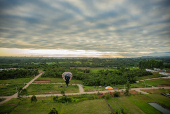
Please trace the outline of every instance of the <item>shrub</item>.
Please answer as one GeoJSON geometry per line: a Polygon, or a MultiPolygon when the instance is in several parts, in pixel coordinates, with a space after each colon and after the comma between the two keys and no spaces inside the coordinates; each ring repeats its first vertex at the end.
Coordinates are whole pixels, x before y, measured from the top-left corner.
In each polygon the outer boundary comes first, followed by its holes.
{"type": "Polygon", "coordinates": [[[58,96],[54,96],[53,99],[54,103],[55,102],[58,100],[58,96]]]}
{"type": "Polygon", "coordinates": [[[31,104],[33,102],[37,102],[37,99],[35,95],[34,94],[31,98],[31,104]]]}
{"type": "Polygon", "coordinates": [[[110,94],[106,94],[106,99],[110,99],[111,97],[111,95],[110,94]]]}
{"type": "Polygon", "coordinates": [[[89,99],[87,100],[93,100],[94,98],[94,96],[90,95],[86,97],[89,99]]]}
{"type": "Polygon", "coordinates": [[[115,91],[117,92],[114,93],[114,97],[120,97],[120,92],[115,91]]]}
{"type": "Polygon", "coordinates": [[[65,91],[63,90],[62,89],[61,94],[63,94],[63,97],[65,95],[65,91]]]}
{"type": "Polygon", "coordinates": [[[98,90],[97,95],[100,95],[100,92],[98,90]]]}
{"type": "Polygon", "coordinates": [[[103,98],[105,98],[105,95],[100,96],[103,98]]]}
{"type": "Polygon", "coordinates": [[[52,108],[48,114],[58,114],[58,111],[54,108],[52,108]]]}

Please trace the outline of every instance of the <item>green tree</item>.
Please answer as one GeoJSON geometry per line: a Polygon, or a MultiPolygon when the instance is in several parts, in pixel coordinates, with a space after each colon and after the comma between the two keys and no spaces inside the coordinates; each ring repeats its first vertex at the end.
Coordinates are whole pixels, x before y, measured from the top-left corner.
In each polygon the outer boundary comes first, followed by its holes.
{"type": "Polygon", "coordinates": [[[129,96],[130,85],[129,81],[127,81],[126,86],[126,92],[124,94],[127,96],[129,96]]]}
{"type": "Polygon", "coordinates": [[[54,103],[55,102],[58,100],[58,96],[54,96],[53,99],[54,103]]]}
{"type": "Polygon", "coordinates": [[[35,95],[34,94],[31,98],[31,103],[34,102],[36,103],[37,101],[37,99],[35,95]]]}
{"type": "Polygon", "coordinates": [[[51,111],[47,114],[58,114],[58,111],[54,108],[53,108],[49,110],[51,111]]]}
{"type": "Polygon", "coordinates": [[[63,94],[63,97],[65,95],[65,91],[63,90],[62,89],[61,94],[63,94]]]}

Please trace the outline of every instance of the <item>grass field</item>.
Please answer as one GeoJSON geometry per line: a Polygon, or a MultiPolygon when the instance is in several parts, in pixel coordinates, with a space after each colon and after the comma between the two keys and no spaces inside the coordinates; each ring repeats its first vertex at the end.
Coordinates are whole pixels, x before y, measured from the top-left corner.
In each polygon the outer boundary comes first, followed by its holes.
{"type": "Polygon", "coordinates": [[[127,99],[141,109],[144,113],[149,114],[162,114],[160,112],[148,104],[146,103],[151,102],[155,102],[155,100],[151,99],[151,98],[144,95],[137,95],[133,96],[127,97],[127,99]]]}
{"type": "Polygon", "coordinates": [[[163,84],[170,85],[170,79],[153,79],[151,80],[140,81],[139,83],[135,83],[131,84],[131,88],[144,88],[146,84],[146,87],[150,87],[163,84]]]}
{"type": "MultiPolygon", "coordinates": [[[[35,80],[51,80],[51,83],[65,83],[65,81],[61,78],[50,78],[44,77],[40,77],[37,79],[35,80]]],[[[82,81],[80,80],[76,80],[72,79],[69,83],[70,84],[82,84],[82,81]]]]}
{"type": "Polygon", "coordinates": [[[7,85],[0,85],[0,96],[9,96],[15,94],[20,88],[26,86],[23,84],[11,84],[7,85]]]}
{"type": "Polygon", "coordinates": [[[31,78],[22,78],[12,79],[4,80],[0,80],[0,84],[19,84],[23,83],[21,84],[27,83],[33,79],[33,77],[29,77],[31,78]]]}
{"type": "Polygon", "coordinates": [[[142,111],[135,105],[128,100],[127,99],[125,96],[124,98],[122,97],[120,98],[112,98],[108,100],[109,104],[111,105],[115,112],[120,112],[122,109],[124,113],[128,114],[132,114],[135,113],[133,114],[137,113],[135,114],[139,113],[137,114],[142,113],[144,112],[142,111]],[[126,101],[123,101],[124,100],[126,101]],[[127,106],[128,105],[130,106],[127,106]]]}
{"type": "Polygon", "coordinates": [[[145,95],[147,96],[151,99],[155,101],[153,102],[158,102],[160,104],[164,107],[165,107],[170,110],[170,98],[164,96],[160,94],[147,94],[149,95],[145,95]]]}
{"type": "Polygon", "coordinates": [[[37,98],[37,103],[31,103],[31,102],[30,98],[24,98],[24,99],[21,103],[19,99],[13,99],[2,105],[0,105],[0,113],[6,113],[12,111],[10,114],[45,114],[49,113],[50,109],[54,107],[58,110],[59,114],[102,114],[109,114],[110,112],[110,110],[104,99],[87,100],[75,103],[61,103],[53,102],[52,97],[47,97],[45,98],[37,98]],[[16,105],[20,102],[20,103],[18,106],[16,105]],[[15,109],[13,108],[16,107],[15,109]]]}
{"type": "MultiPolygon", "coordinates": [[[[50,110],[50,109],[54,107],[58,110],[59,114],[105,114],[109,114],[110,110],[105,100],[103,99],[86,100],[78,102],[68,103],[62,103],[54,102],[52,98],[54,97],[40,97],[42,98],[37,98],[37,103],[31,103],[31,98],[23,98],[23,100],[22,101],[18,99],[13,99],[2,105],[0,105],[0,113],[8,113],[11,111],[13,111],[9,114],[36,114],[34,113],[41,114],[47,114],[50,110]],[[20,102],[19,106],[16,105],[20,102]]],[[[162,113],[160,112],[148,104],[146,103],[151,102],[156,102],[169,109],[170,109],[170,99],[159,94],[149,94],[147,95],[140,95],[122,96],[117,98],[113,97],[112,98],[108,100],[109,104],[111,105],[115,112],[119,112],[123,109],[125,114],[145,114],[143,113],[150,114],[158,114],[162,113]]],[[[81,95],[77,95],[75,96],[68,96],[71,97],[81,97],[81,95]]],[[[85,96],[88,97],[88,96],[89,95],[85,96]]]]}
{"type": "Polygon", "coordinates": [[[145,83],[152,86],[159,85],[163,84],[170,85],[170,79],[156,79],[152,80],[146,80],[145,83]]]}
{"type": "Polygon", "coordinates": [[[118,69],[111,69],[99,68],[91,68],[89,69],[92,73],[96,73],[101,70],[107,71],[105,70],[113,71],[118,69]]]}
{"type": "Polygon", "coordinates": [[[27,89],[29,95],[33,95],[44,94],[60,94],[63,89],[65,92],[66,93],[75,93],[79,92],[79,89],[77,85],[70,85],[67,87],[65,87],[65,84],[31,84],[27,89]],[[60,87],[61,86],[63,87],[60,87]]]}
{"type": "Polygon", "coordinates": [[[60,114],[109,114],[110,112],[108,105],[107,105],[105,100],[103,99],[96,99],[94,100],[88,100],[81,102],[69,104],[63,104],[61,109],[60,114]]]}
{"type": "Polygon", "coordinates": [[[150,75],[141,77],[137,77],[137,80],[141,80],[153,78],[165,77],[165,76],[158,73],[153,73],[153,75],[150,75]]]}
{"type": "Polygon", "coordinates": [[[141,91],[145,91],[145,92],[153,94],[154,93],[159,93],[157,94],[164,93],[170,93],[170,89],[144,89],[141,91]]]}
{"type": "Polygon", "coordinates": [[[27,83],[32,79],[34,78],[32,77],[28,78],[22,78],[12,79],[4,80],[0,80],[0,85],[1,83],[0,88],[0,96],[9,96],[15,94],[20,88],[25,86],[26,82],[27,83]]]}
{"type": "Polygon", "coordinates": [[[83,86],[84,91],[87,92],[100,91],[106,90],[105,89],[104,85],[103,87],[95,86],[83,86]]]}

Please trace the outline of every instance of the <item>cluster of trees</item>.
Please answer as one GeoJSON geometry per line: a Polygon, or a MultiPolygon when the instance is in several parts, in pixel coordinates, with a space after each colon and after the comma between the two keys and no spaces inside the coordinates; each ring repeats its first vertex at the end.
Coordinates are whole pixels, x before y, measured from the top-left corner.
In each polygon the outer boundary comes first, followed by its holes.
{"type": "Polygon", "coordinates": [[[139,64],[139,68],[144,69],[149,68],[147,69],[160,68],[162,69],[164,67],[163,62],[163,61],[149,60],[145,61],[140,61],[139,64]]]}
{"type": "Polygon", "coordinates": [[[121,69],[113,71],[105,70],[107,71],[102,70],[97,73],[89,73],[89,75],[86,73],[84,77],[86,78],[83,79],[84,85],[97,86],[103,86],[114,85],[118,85],[118,84],[122,85],[126,83],[128,80],[131,83],[135,83],[137,78],[138,77],[150,75],[152,75],[152,73],[141,69],[129,70],[131,69],[125,69],[121,68],[121,69]]]}
{"type": "Polygon", "coordinates": [[[0,79],[2,80],[9,79],[24,78],[29,77],[34,75],[38,75],[38,73],[39,73],[37,69],[36,70],[32,69],[33,70],[29,69],[18,69],[14,70],[7,70],[9,71],[5,70],[1,71],[0,74],[0,79]]]}
{"type": "Polygon", "coordinates": [[[145,76],[150,75],[152,75],[152,73],[144,70],[142,69],[135,69],[133,70],[122,68],[115,70],[100,70],[99,72],[95,73],[93,73],[86,69],[85,70],[79,69],[69,69],[61,67],[61,68],[50,69],[45,72],[42,76],[43,77],[61,78],[61,74],[64,72],[72,72],[73,76],[73,79],[82,80],[84,83],[84,85],[95,86],[106,86],[110,85],[125,84],[128,79],[130,83],[135,83],[137,77],[145,76]]]}
{"type": "Polygon", "coordinates": [[[0,57],[0,68],[27,68],[31,69],[36,68],[42,68],[47,69],[45,68],[53,66],[66,67],[68,68],[73,67],[110,67],[134,67],[134,66],[138,67],[140,61],[153,60],[160,61],[164,62],[163,67],[168,68],[170,68],[170,57],[158,58],[56,58],[38,57],[0,57]]]}

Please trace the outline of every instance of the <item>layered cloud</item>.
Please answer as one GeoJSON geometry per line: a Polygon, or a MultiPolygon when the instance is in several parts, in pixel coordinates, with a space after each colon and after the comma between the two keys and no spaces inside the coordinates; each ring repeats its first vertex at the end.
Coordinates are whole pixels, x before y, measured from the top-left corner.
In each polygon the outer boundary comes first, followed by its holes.
{"type": "Polygon", "coordinates": [[[2,0],[0,3],[0,47],[3,48],[31,49],[34,50],[44,49],[61,50],[82,50],[86,52],[96,52],[104,56],[130,56],[128,57],[137,56],[152,55],[157,56],[164,55],[170,55],[169,51],[170,49],[170,4],[169,0],[100,0],[31,0],[27,1],[21,0],[2,0]]]}

